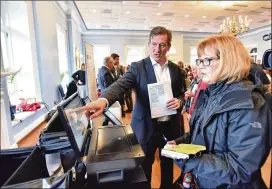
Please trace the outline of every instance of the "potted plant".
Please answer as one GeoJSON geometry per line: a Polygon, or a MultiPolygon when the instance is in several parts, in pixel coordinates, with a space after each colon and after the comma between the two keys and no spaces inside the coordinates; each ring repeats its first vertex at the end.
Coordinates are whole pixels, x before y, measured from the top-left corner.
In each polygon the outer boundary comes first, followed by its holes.
{"type": "MultiPolygon", "coordinates": [[[[4,72],[1,72],[1,77],[6,77],[7,82],[9,83],[13,83],[14,80],[16,75],[21,71],[22,67],[17,71],[15,72],[10,72],[9,68],[4,70],[4,72]]],[[[10,101],[9,102],[10,112],[11,116],[11,120],[14,120],[15,118],[14,114],[16,113],[16,105],[12,105],[10,101]]],[[[3,95],[2,88],[1,89],[1,95],[3,95]]],[[[15,90],[12,94],[15,92],[16,92],[15,90]]]]}

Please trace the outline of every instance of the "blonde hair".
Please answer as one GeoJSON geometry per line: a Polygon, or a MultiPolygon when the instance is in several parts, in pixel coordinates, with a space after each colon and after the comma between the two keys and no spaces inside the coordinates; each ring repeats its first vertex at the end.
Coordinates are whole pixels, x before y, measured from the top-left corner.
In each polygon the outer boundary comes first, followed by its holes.
{"type": "Polygon", "coordinates": [[[214,75],[213,82],[226,80],[228,84],[229,83],[238,82],[244,78],[248,76],[250,68],[250,57],[246,49],[240,40],[233,36],[225,34],[219,35],[209,37],[199,42],[197,46],[197,52],[199,57],[204,54],[206,49],[212,49],[220,60],[219,65],[214,75]]]}

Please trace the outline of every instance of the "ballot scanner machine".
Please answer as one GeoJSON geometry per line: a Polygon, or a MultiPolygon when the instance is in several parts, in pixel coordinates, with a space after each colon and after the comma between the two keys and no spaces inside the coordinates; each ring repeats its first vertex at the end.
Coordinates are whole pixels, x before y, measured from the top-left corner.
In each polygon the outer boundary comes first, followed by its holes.
{"type": "MultiPolygon", "coordinates": [[[[89,181],[95,184],[100,184],[114,182],[122,182],[127,181],[134,170],[140,171],[143,176],[141,176],[141,180],[146,180],[140,165],[145,156],[143,151],[130,125],[106,126],[94,126],[90,135],[88,127],[88,121],[83,111],[72,112],[74,109],[82,106],[82,102],[79,96],[77,94],[66,103],[64,103],[58,106],[58,114],[69,139],[72,147],[77,157],[78,161],[83,161],[86,165],[86,167],[89,181]]],[[[112,116],[109,112],[107,118],[112,116]]]]}

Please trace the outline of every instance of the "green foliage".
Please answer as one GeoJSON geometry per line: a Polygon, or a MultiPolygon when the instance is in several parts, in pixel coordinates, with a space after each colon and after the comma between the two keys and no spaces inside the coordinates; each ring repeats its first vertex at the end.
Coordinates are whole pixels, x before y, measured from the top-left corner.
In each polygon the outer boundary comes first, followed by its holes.
{"type": "MultiPolygon", "coordinates": [[[[14,80],[16,75],[22,70],[22,66],[20,69],[13,74],[7,77],[8,84],[9,83],[13,83],[14,80]]],[[[8,72],[11,70],[8,68],[4,70],[6,71],[4,72],[8,72]]]]}
{"type": "Polygon", "coordinates": [[[62,81],[66,74],[67,75],[68,75],[68,71],[64,72],[63,71],[60,75],[60,82],[62,82],[62,81]]]}

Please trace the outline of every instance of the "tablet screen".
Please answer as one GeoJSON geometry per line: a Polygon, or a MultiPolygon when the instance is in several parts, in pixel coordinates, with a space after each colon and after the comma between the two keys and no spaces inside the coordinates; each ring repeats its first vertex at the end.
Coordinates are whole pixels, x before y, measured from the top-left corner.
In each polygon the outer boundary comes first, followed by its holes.
{"type": "Polygon", "coordinates": [[[72,100],[64,109],[67,119],[69,123],[68,126],[70,126],[71,130],[73,134],[77,145],[80,151],[81,151],[82,147],[83,147],[83,143],[85,139],[85,135],[87,131],[88,125],[88,120],[84,114],[84,111],[70,112],[73,109],[80,107],[82,107],[81,100],[78,95],[77,97],[72,100]]]}

